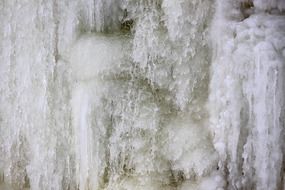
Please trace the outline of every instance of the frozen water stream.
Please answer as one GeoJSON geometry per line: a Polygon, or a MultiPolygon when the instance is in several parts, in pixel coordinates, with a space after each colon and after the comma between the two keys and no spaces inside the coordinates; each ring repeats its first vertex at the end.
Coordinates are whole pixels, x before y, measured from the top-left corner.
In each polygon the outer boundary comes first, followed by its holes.
{"type": "Polygon", "coordinates": [[[227,189],[280,190],[285,188],[284,161],[284,148],[285,48],[285,0],[275,0],[130,0],[1,0],[0,6],[0,190],[137,190],[218,190],[227,189]]]}

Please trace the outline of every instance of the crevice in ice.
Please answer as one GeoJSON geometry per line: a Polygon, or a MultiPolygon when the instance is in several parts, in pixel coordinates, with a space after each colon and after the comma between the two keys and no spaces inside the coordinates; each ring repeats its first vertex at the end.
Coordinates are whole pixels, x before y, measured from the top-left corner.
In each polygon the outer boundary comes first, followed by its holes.
{"type": "Polygon", "coordinates": [[[134,24],[134,20],[129,17],[127,9],[124,9],[124,14],[122,19],[121,22],[120,30],[123,32],[130,32],[133,28],[134,24]]]}
{"type": "Polygon", "coordinates": [[[241,12],[243,16],[243,19],[246,19],[247,18],[253,13],[254,5],[252,0],[248,0],[246,1],[242,1],[240,5],[241,12]]]}

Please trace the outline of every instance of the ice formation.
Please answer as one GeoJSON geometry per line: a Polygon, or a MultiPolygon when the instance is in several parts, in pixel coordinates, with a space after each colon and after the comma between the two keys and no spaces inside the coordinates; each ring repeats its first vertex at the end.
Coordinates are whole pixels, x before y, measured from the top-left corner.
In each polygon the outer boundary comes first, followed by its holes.
{"type": "Polygon", "coordinates": [[[285,49],[285,0],[82,0],[1,0],[0,8],[0,190],[171,190],[219,190],[226,189],[280,190],[285,188],[284,159],[285,149],[284,145],[285,49]]]}

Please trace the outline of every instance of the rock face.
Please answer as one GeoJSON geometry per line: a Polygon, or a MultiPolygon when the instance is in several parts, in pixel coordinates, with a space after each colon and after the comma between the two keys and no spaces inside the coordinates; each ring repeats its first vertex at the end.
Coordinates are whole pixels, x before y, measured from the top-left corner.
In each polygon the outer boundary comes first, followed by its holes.
{"type": "Polygon", "coordinates": [[[31,0],[27,1],[1,0],[0,5],[0,184],[0,189],[87,190],[208,190],[235,189],[278,190],[284,188],[284,117],[285,77],[284,73],[285,55],[285,4],[283,0],[257,0],[251,1],[221,0],[214,2],[210,0],[63,0],[31,0]]]}

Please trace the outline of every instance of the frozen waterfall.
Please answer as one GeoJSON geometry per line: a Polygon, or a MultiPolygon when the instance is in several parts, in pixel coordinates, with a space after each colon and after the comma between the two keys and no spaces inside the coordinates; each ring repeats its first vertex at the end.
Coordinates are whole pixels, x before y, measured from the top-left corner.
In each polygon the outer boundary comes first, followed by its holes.
{"type": "Polygon", "coordinates": [[[0,0],[0,190],[276,190],[285,190],[285,108],[285,0],[61,0],[0,0]]]}

